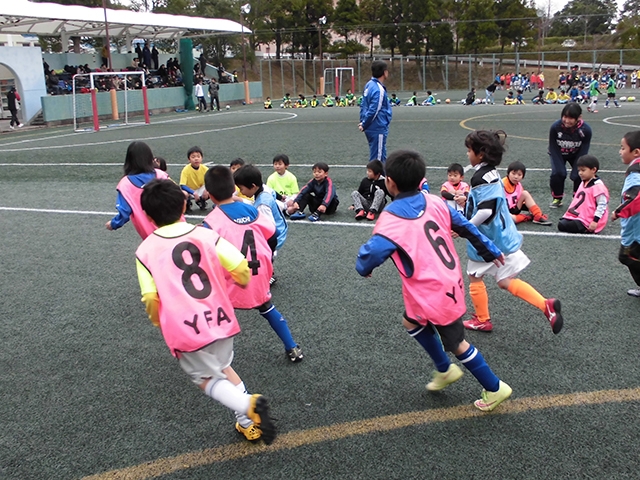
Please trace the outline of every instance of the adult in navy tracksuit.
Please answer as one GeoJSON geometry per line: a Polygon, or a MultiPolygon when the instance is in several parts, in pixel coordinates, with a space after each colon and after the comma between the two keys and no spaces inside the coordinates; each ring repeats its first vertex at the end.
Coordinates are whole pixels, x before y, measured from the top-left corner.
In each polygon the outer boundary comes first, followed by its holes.
{"type": "Polygon", "coordinates": [[[372,78],[365,86],[361,104],[359,130],[365,133],[370,149],[370,160],[379,160],[383,162],[386,160],[386,141],[392,116],[392,112],[391,107],[384,84],[389,75],[387,64],[383,61],[374,61],[371,66],[372,74],[372,78]]]}

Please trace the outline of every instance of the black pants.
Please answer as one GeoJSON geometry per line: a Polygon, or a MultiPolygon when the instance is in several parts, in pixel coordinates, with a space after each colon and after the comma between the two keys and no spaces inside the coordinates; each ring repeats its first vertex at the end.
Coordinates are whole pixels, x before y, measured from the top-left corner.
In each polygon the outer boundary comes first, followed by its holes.
{"type": "MultiPolygon", "coordinates": [[[[304,210],[307,205],[309,206],[309,211],[312,213],[316,212],[318,208],[322,203],[322,199],[316,197],[310,194],[305,194],[298,202],[300,212],[304,210]]],[[[332,214],[336,212],[339,202],[338,198],[334,196],[334,198],[329,205],[326,210],[325,214],[332,214]]]]}
{"type": "Polygon", "coordinates": [[[581,234],[592,233],[584,225],[581,221],[561,218],[558,223],[558,230],[562,232],[571,233],[581,234]]]}
{"type": "Polygon", "coordinates": [[[566,163],[570,163],[571,169],[570,178],[573,182],[573,192],[575,193],[579,188],[581,181],[578,174],[577,167],[575,166],[577,159],[564,160],[555,161],[550,157],[552,172],[550,176],[550,189],[554,198],[562,198],[564,195],[564,186],[567,175],[566,163]]]}
{"type": "Polygon", "coordinates": [[[213,112],[214,108],[214,100],[216,104],[216,110],[220,111],[220,105],[218,95],[215,95],[211,97],[211,109],[213,112]]]}
{"type": "Polygon", "coordinates": [[[201,112],[206,111],[207,107],[205,97],[197,97],[198,99],[198,108],[199,108],[201,112]]]}
{"type": "Polygon", "coordinates": [[[17,117],[17,110],[13,109],[10,110],[11,115],[10,126],[19,125],[20,125],[20,122],[17,117]]]}
{"type": "Polygon", "coordinates": [[[622,245],[619,252],[619,262],[627,266],[635,283],[640,287],[640,243],[634,241],[630,246],[626,247],[622,245]]]}

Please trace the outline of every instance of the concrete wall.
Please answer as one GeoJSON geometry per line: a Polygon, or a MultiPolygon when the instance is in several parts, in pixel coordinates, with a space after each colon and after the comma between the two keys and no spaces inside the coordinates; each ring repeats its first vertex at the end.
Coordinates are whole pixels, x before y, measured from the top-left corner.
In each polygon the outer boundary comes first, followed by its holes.
{"type": "Polygon", "coordinates": [[[13,77],[16,81],[17,90],[21,98],[21,110],[19,113],[23,122],[29,122],[33,117],[37,115],[41,107],[40,98],[46,95],[46,88],[44,75],[41,67],[42,63],[42,50],[38,47],[0,47],[0,62],[11,71],[13,77]]]}
{"type": "MultiPolygon", "coordinates": [[[[41,100],[44,121],[48,123],[68,123],[73,120],[73,95],[57,95],[55,96],[43,96],[41,100]]],[[[159,112],[183,107],[185,100],[185,92],[183,87],[148,89],[147,94],[149,105],[149,110],[159,112]]],[[[244,87],[242,83],[220,85],[219,97],[222,107],[228,103],[240,103],[244,98],[244,87]]],[[[92,117],[91,99],[90,94],[78,94],[76,98],[78,114],[81,117],[92,117]]],[[[142,92],[138,90],[129,90],[127,98],[129,113],[141,112],[143,108],[142,92]]],[[[98,92],[97,97],[99,115],[109,115],[111,111],[111,97],[109,92],[98,92]]],[[[251,98],[257,102],[262,101],[262,82],[249,82],[251,98]]],[[[118,91],[117,95],[119,112],[123,118],[125,96],[123,91],[118,91]]],[[[194,103],[198,103],[194,96],[194,103]]],[[[208,104],[210,98],[206,97],[208,104]]]]}

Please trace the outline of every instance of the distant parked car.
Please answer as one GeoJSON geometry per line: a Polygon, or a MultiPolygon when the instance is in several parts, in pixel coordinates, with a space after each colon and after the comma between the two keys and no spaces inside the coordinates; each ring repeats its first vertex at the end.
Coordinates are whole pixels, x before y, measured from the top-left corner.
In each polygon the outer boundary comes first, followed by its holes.
{"type": "Polygon", "coordinates": [[[575,40],[571,39],[567,39],[561,44],[563,47],[567,47],[571,48],[576,46],[577,44],[575,40]]]}

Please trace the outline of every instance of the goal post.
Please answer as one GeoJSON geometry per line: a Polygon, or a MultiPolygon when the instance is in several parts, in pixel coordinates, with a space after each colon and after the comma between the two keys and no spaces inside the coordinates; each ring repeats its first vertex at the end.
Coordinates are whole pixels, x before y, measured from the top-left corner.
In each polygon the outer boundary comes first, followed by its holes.
{"type": "Polygon", "coordinates": [[[98,131],[103,128],[122,126],[142,125],[150,123],[145,72],[97,72],[74,75],[72,81],[73,113],[74,131],[98,131]]]}
{"type": "Polygon", "coordinates": [[[325,86],[325,91],[329,91],[333,90],[336,96],[343,96],[346,92],[347,89],[351,89],[352,93],[355,92],[355,79],[353,67],[336,67],[334,68],[328,68],[324,70],[323,75],[325,86]]]}

